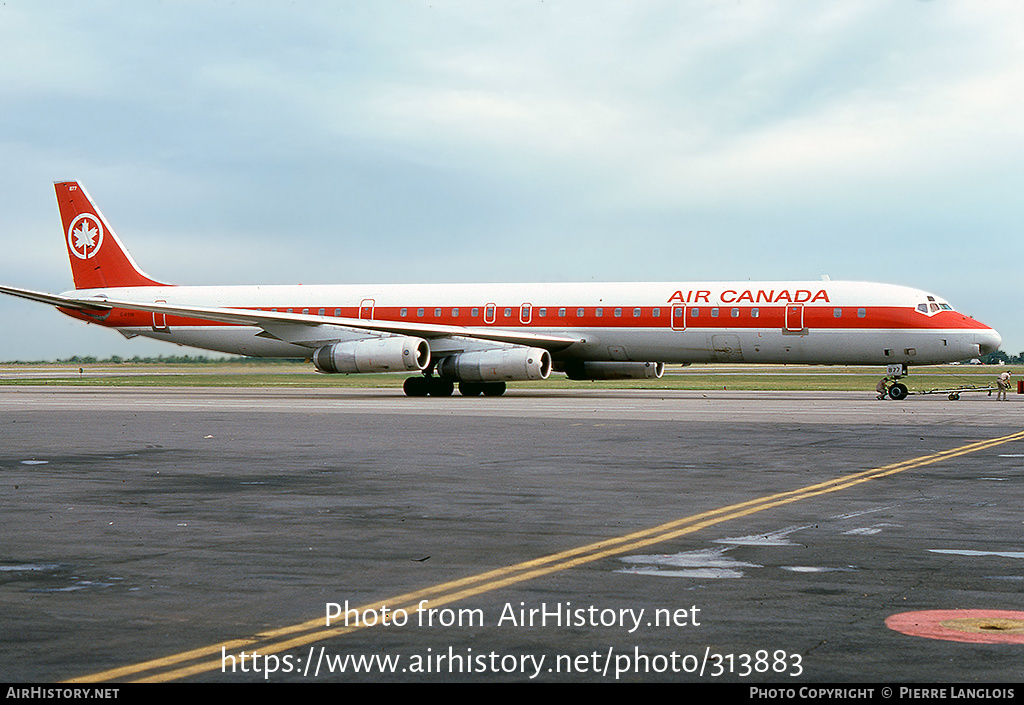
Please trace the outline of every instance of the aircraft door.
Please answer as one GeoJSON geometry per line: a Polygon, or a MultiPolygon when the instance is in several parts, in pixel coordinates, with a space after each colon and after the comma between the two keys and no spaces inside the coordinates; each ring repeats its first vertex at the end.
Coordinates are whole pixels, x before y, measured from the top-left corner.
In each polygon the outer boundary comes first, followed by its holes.
{"type": "Polygon", "coordinates": [[[532,319],[532,304],[528,303],[523,303],[520,308],[520,323],[525,325],[530,323],[532,319]]]}
{"type": "MultiPolygon", "coordinates": [[[[166,314],[163,313],[153,312],[152,317],[152,330],[155,332],[170,333],[166,320],[166,314]]],[[[166,303],[166,300],[158,300],[154,303],[166,303]]]]}
{"type": "Polygon", "coordinates": [[[685,306],[673,306],[671,309],[671,327],[676,330],[685,330],[686,326],[686,310],[685,306]]]}
{"type": "Polygon", "coordinates": [[[359,317],[362,320],[373,320],[374,315],[375,299],[363,299],[360,304],[359,317]]]}
{"type": "Polygon", "coordinates": [[[788,304],[786,308],[786,331],[802,331],[804,328],[804,306],[801,304],[788,304]]]}

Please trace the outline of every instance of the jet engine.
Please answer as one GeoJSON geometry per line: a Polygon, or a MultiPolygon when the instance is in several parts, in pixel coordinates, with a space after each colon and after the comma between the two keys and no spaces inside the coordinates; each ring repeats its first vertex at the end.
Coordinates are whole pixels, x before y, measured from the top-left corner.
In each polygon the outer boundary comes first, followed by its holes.
{"type": "Polygon", "coordinates": [[[549,376],[552,366],[550,352],[539,348],[512,347],[476,352],[466,352],[443,358],[436,367],[441,378],[463,382],[483,382],[537,380],[545,379],[549,376]]]}
{"type": "Polygon", "coordinates": [[[430,350],[427,341],[418,337],[404,336],[393,336],[338,343],[317,348],[313,356],[313,363],[318,371],[326,373],[356,373],[420,371],[426,368],[430,358],[430,350]]]}
{"type": "Polygon", "coordinates": [[[570,360],[563,363],[563,371],[571,380],[605,380],[628,379],[660,379],[664,372],[664,363],[656,362],[599,362],[570,360]]]}

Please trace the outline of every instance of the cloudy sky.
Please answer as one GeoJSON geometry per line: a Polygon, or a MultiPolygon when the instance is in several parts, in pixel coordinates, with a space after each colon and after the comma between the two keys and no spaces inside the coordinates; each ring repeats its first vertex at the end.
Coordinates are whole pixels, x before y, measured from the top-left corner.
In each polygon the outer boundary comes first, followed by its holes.
{"type": "MultiPolygon", "coordinates": [[[[72,288],[52,181],[80,179],[145,271],[159,280],[188,284],[509,281],[657,281],[832,278],[890,282],[924,288],[1001,331],[1007,352],[1024,351],[1024,324],[1017,309],[1024,258],[1024,7],[1014,1],[887,0],[882,2],[564,0],[315,2],[101,2],[6,0],[0,9],[0,283],[53,292],[72,288]]],[[[184,350],[77,323],[42,305],[0,296],[0,360],[177,354],[184,350]]]]}

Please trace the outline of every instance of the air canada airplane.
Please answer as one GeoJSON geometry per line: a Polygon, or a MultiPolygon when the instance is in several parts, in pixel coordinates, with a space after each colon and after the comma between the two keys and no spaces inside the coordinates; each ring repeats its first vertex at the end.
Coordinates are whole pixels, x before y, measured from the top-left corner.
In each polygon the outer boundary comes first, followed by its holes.
{"type": "Polygon", "coordinates": [[[117,330],[127,338],[142,336],[187,346],[245,356],[307,358],[322,373],[411,372],[403,387],[408,396],[451,396],[457,383],[461,395],[502,395],[508,381],[546,379],[554,369],[573,379],[659,378],[666,363],[722,362],[869,365],[908,365],[942,363],[975,357],[997,350],[1002,338],[995,330],[955,310],[941,298],[916,289],[886,284],[832,281],[504,284],[175,286],[156,281],[141,271],[83,187],[74,180],[54,183],[76,290],[56,295],[3,286],[1,292],[52,305],[68,316],[117,330]]]}

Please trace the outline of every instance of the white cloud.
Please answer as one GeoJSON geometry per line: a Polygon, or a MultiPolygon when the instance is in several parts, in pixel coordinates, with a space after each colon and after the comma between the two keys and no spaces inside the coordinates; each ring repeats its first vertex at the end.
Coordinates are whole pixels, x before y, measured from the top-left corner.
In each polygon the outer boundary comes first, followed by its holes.
{"type": "MultiPolygon", "coordinates": [[[[9,206],[0,217],[0,234],[59,232],[49,182],[62,178],[82,178],[147,269],[171,279],[201,282],[219,274],[215,265],[189,266],[194,254],[167,243],[204,246],[231,281],[356,279],[397,273],[421,280],[553,277],[652,278],[694,271],[767,277],[818,266],[838,277],[878,278],[878,250],[900,260],[926,261],[911,282],[953,297],[964,281],[983,279],[990,262],[969,252],[944,265],[949,243],[984,236],[1011,242],[1001,262],[1018,259],[1024,99],[1024,11],[1012,3],[629,2],[560,2],[283,3],[60,4],[58,9],[8,3],[0,8],[0,85],[6,105],[0,117],[0,157],[9,206]],[[924,251],[914,244],[923,234],[945,246],[924,251]],[[370,241],[388,243],[382,252],[353,246],[370,241]],[[686,251],[685,263],[663,254],[686,251]]],[[[1016,317],[979,292],[966,291],[956,301],[981,316],[1016,317]]],[[[27,265],[0,260],[0,282],[18,285],[27,265]]],[[[20,242],[4,246],[8,254],[38,259],[38,247],[20,242]]],[[[1010,347],[1024,347],[1023,330],[1003,335],[1010,347]]],[[[42,265],[66,278],[65,261],[42,265]]]]}

